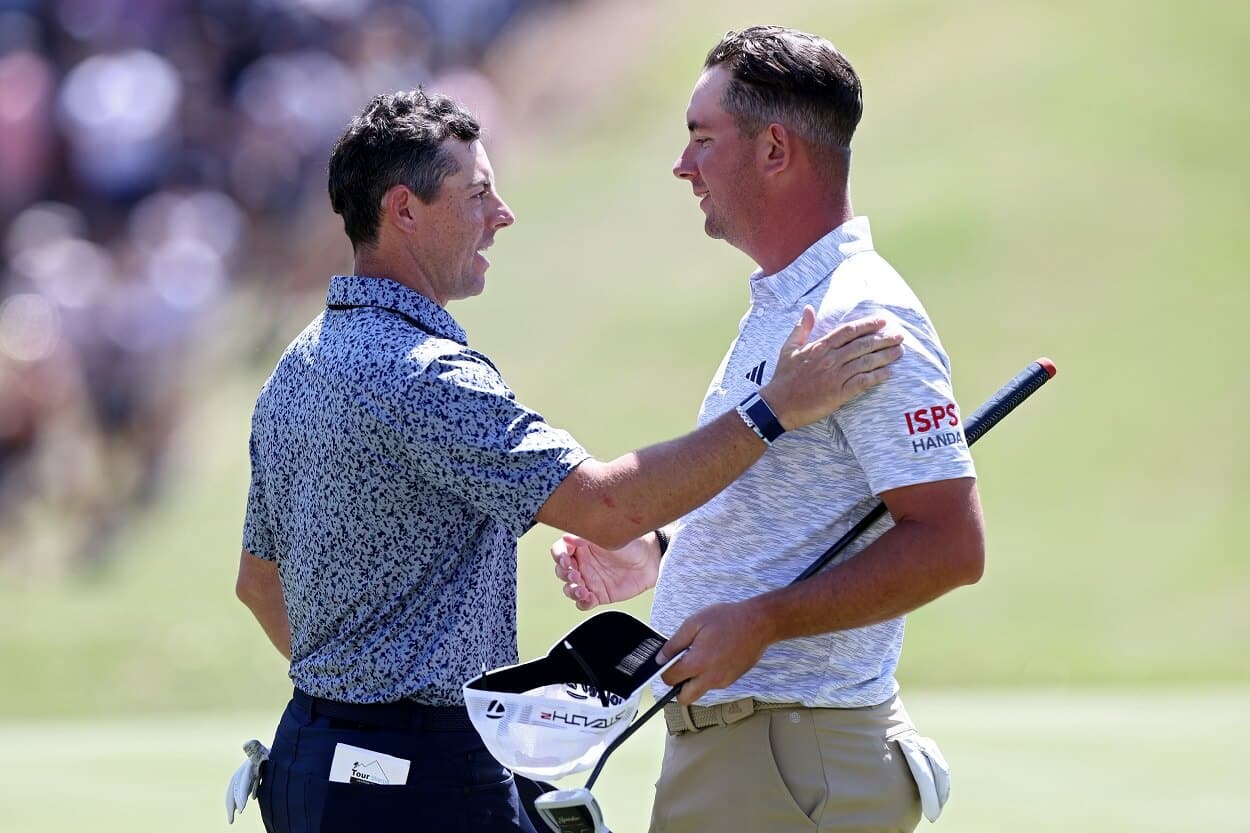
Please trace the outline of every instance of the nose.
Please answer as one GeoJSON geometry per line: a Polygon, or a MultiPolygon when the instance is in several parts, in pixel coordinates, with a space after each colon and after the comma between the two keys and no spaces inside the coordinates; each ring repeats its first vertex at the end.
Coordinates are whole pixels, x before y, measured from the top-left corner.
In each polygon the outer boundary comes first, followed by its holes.
{"type": "Polygon", "coordinates": [[[501,197],[495,196],[498,204],[495,211],[492,216],[491,228],[497,230],[512,225],[515,221],[515,216],[510,208],[501,197]]]}
{"type": "Polygon", "coordinates": [[[694,180],[696,173],[696,169],[693,163],[692,145],[687,145],[675,162],[672,169],[674,176],[680,179],[687,180],[694,180]]]}

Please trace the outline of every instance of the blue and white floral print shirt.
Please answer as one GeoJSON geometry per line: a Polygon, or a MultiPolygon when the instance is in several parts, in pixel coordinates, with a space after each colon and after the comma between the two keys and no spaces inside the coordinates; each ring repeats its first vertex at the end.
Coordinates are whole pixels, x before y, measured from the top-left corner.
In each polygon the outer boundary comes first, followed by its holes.
{"type": "Polygon", "coordinates": [[[359,704],[410,698],[433,706],[462,704],[461,684],[485,669],[516,663],[516,540],[533,525],[536,513],[569,472],[590,455],[571,437],[519,403],[489,359],[467,347],[465,330],[439,305],[393,280],[338,275],[329,284],[327,308],[290,344],[260,393],[253,416],[250,449],[252,472],[242,546],[260,558],[277,562],[292,633],[291,677],[296,686],[315,696],[359,704]]]}

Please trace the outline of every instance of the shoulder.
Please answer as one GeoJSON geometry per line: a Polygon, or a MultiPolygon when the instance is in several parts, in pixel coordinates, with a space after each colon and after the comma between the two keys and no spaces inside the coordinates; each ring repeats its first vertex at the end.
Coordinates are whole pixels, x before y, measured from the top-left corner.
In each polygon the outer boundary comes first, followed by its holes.
{"type": "Polygon", "coordinates": [[[910,332],[929,334],[934,331],[929,316],[917,295],[893,267],[876,252],[871,250],[858,253],[844,260],[824,283],[800,302],[816,307],[818,325],[812,337],[817,337],[848,321],[868,316],[880,316],[910,332]]]}

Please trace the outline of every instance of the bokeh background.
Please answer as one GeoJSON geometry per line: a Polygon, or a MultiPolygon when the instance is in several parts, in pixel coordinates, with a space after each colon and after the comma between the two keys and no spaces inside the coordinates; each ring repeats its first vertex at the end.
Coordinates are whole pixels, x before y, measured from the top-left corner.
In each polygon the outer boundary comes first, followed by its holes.
{"type": "MultiPolygon", "coordinates": [[[[1250,830],[1250,793],[1240,772],[1250,734],[1250,562],[1244,537],[1250,458],[1243,422],[1250,405],[1248,108],[1250,16],[1237,2],[1059,2],[709,0],[0,0],[0,830],[224,831],[223,790],[247,737],[269,738],[289,690],[284,666],[232,593],[247,480],[246,438],[252,399],[282,348],[320,307],[327,276],[350,268],[350,249],[325,199],[324,166],[331,142],[372,93],[422,84],[458,96],[481,114],[501,191],[520,219],[498,239],[485,295],[450,308],[523,399],[605,458],[687,430],[746,303],[746,258],[701,234],[701,214],[669,169],[685,139],[684,108],[704,54],[725,29],[772,21],[820,32],[845,49],[865,81],[866,113],[855,142],[854,205],[872,219],[876,245],[916,288],[942,331],[966,412],[1039,354],[1055,359],[1060,375],[975,449],[991,544],[986,578],[912,615],[899,675],[914,719],[941,742],[956,778],[942,827],[960,832],[1250,830]]],[[[551,576],[546,549],[555,532],[538,526],[521,541],[521,656],[536,656],[579,619],[551,576]]],[[[596,789],[616,833],[644,830],[662,741],[657,724],[620,749],[596,789]]],[[[235,828],[262,829],[252,806],[235,828]]],[[[623,606],[645,617],[647,597],[623,606]]]]}

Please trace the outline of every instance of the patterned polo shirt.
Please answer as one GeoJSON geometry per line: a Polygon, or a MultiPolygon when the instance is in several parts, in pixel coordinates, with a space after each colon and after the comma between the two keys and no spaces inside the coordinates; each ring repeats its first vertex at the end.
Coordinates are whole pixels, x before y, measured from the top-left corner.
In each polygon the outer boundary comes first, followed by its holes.
{"type": "Polygon", "coordinates": [[[290,344],[260,393],[254,410],[250,443],[252,473],[242,545],[258,557],[277,562],[292,633],[291,680],[312,695],[353,703],[389,702],[407,698],[433,705],[462,704],[461,683],[483,670],[516,663],[516,540],[532,526],[537,512],[568,473],[590,455],[570,436],[518,402],[488,357],[469,348],[465,332],[446,310],[413,290],[386,279],[336,275],[329,285],[327,308],[290,344]]]}
{"type": "MultiPolygon", "coordinates": [[[[782,435],[763,456],[725,490],[682,519],[662,564],[653,604],[652,625],[662,633],[673,633],[687,617],[713,603],[741,601],[787,584],[874,507],[881,492],[919,483],[976,476],[953,391],[949,361],[924,307],[904,281],[874,249],[867,218],[856,217],[828,233],[784,269],[772,275],[753,274],[750,282],[751,304],[735,340],[711,384],[698,417],[701,426],[730,409],[771,379],[778,351],[808,303],[818,311],[814,339],[842,323],[865,316],[883,316],[891,330],[904,333],[904,357],[891,367],[890,378],[821,421],[782,435]]],[[[779,642],[769,647],[758,664],[727,688],[711,691],[698,702],[708,705],[746,697],[824,707],[855,707],[879,704],[893,694],[904,629],[903,616],[869,626],[779,642]]],[[[838,561],[850,558],[884,533],[891,524],[888,514],[846,549],[838,561]]]]}

